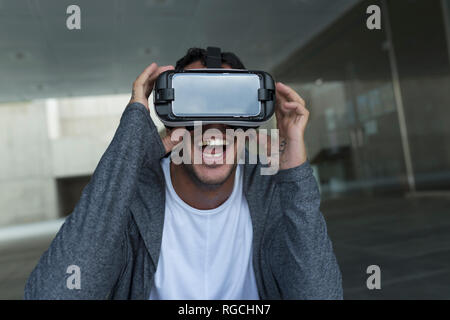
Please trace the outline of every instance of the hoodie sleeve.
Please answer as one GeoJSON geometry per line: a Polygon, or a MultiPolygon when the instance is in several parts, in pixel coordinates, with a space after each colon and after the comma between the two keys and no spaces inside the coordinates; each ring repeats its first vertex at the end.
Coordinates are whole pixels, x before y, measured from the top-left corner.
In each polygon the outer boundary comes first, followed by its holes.
{"type": "Polygon", "coordinates": [[[67,218],[48,249],[42,256],[26,282],[24,299],[103,299],[108,297],[120,274],[125,261],[125,233],[128,223],[128,207],[137,186],[137,180],[141,167],[148,161],[158,161],[164,154],[164,147],[148,111],[141,103],[133,103],[126,107],[112,141],[103,155],[73,212],[67,218]]]}
{"type": "Polygon", "coordinates": [[[320,209],[320,195],[316,181],[312,173],[312,169],[308,161],[299,166],[279,171],[274,177],[278,198],[277,204],[281,209],[281,217],[272,238],[270,251],[272,255],[270,260],[272,271],[283,299],[343,299],[341,273],[328,235],[325,221],[320,209]]]}

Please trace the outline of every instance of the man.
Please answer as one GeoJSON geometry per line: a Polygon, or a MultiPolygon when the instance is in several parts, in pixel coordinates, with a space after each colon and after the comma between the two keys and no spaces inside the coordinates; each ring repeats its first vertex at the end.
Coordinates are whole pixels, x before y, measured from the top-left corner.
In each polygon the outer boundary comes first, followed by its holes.
{"type": "MultiPolygon", "coordinates": [[[[132,97],[122,116],[120,124],[111,143],[104,154],[73,212],[68,218],[28,279],[25,289],[25,298],[32,299],[342,299],[341,276],[320,210],[320,195],[308,161],[303,137],[308,118],[308,112],[301,97],[289,87],[281,83],[276,84],[277,103],[276,115],[280,138],[280,171],[274,175],[260,175],[260,163],[239,165],[217,162],[214,154],[204,147],[209,144],[224,144],[227,138],[195,141],[191,146],[191,154],[198,148],[204,161],[200,164],[174,164],[167,156],[178,142],[171,138],[173,130],[162,140],[150,117],[148,101],[155,80],[161,72],[175,68],[171,66],[159,67],[153,62],[133,83],[132,97]],[[79,272],[76,286],[70,285],[71,277],[67,270],[74,265],[79,272]]],[[[204,68],[206,50],[193,48],[176,65],[177,69],[204,68]]],[[[222,53],[222,68],[245,68],[233,53],[222,53]]],[[[224,132],[227,126],[223,124],[210,124],[202,129],[214,128],[224,132]]],[[[236,150],[231,156],[236,160],[236,150]]]]}

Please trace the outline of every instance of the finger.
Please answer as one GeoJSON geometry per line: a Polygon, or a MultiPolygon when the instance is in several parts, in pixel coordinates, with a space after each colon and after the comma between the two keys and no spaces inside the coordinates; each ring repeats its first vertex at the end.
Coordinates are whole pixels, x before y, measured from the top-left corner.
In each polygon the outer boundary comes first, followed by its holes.
{"type": "Polygon", "coordinates": [[[289,117],[296,114],[296,109],[298,108],[299,104],[298,102],[291,102],[285,101],[279,104],[278,113],[278,117],[280,118],[289,117]]]}
{"type": "Polygon", "coordinates": [[[170,65],[165,65],[167,66],[162,66],[157,68],[148,78],[148,80],[150,83],[156,79],[160,74],[168,70],[173,70],[174,68],[174,66],[170,65]]]}
{"type": "Polygon", "coordinates": [[[285,96],[282,91],[282,89],[279,89],[280,87],[277,82],[276,87],[276,102],[277,104],[281,104],[287,101],[286,97],[285,96]]]}
{"type": "Polygon", "coordinates": [[[144,82],[145,92],[146,96],[149,96],[152,90],[153,90],[153,86],[156,79],[159,75],[165,71],[172,69],[174,69],[174,67],[170,65],[166,66],[158,67],[145,81],[147,82],[144,82]]]}
{"type": "Polygon", "coordinates": [[[298,95],[298,93],[288,86],[280,82],[276,82],[276,86],[277,94],[278,92],[280,98],[289,101],[297,101],[304,104],[304,100],[298,95]]]}
{"type": "Polygon", "coordinates": [[[298,115],[302,115],[309,114],[309,112],[304,105],[298,102],[285,102],[283,105],[284,109],[287,111],[292,111],[296,113],[298,115]]]}
{"type": "Polygon", "coordinates": [[[277,121],[282,118],[285,113],[282,109],[282,107],[281,107],[284,102],[279,102],[281,103],[278,103],[275,109],[275,113],[277,121]]]}
{"type": "Polygon", "coordinates": [[[306,107],[301,104],[297,103],[287,103],[286,107],[292,110],[291,113],[294,117],[292,117],[292,118],[295,123],[299,123],[304,125],[308,122],[309,116],[309,112],[306,108],[306,107]]]}
{"type": "Polygon", "coordinates": [[[142,73],[138,76],[135,82],[139,84],[144,84],[147,79],[158,69],[158,65],[157,64],[153,62],[153,63],[146,67],[142,73]]]}
{"type": "Polygon", "coordinates": [[[288,112],[288,110],[283,109],[283,105],[288,101],[283,98],[282,100],[278,95],[277,100],[277,101],[275,109],[275,113],[277,121],[282,119],[288,112]]]}
{"type": "Polygon", "coordinates": [[[189,134],[185,127],[174,127],[169,134],[171,138],[171,141],[176,144],[182,139],[185,134],[189,134]]]}
{"type": "Polygon", "coordinates": [[[176,127],[178,128],[173,128],[169,130],[166,129],[166,135],[162,140],[166,153],[172,151],[174,147],[183,142],[183,136],[187,134],[188,133],[185,127],[176,127]]]}

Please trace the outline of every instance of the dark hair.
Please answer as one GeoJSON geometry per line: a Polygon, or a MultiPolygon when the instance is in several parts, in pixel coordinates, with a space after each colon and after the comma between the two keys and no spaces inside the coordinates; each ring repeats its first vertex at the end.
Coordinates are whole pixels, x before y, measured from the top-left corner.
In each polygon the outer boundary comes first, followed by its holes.
{"type": "MultiPolygon", "coordinates": [[[[207,51],[204,49],[194,47],[189,49],[188,50],[185,56],[180,59],[176,62],[175,70],[180,71],[184,69],[188,65],[196,61],[201,61],[203,65],[206,65],[206,61],[207,51]]],[[[222,59],[222,63],[228,64],[234,69],[245,69],[244,65],[238,57],[234,53],[230,52],[222,52],[221,55],[222,59]]]]}

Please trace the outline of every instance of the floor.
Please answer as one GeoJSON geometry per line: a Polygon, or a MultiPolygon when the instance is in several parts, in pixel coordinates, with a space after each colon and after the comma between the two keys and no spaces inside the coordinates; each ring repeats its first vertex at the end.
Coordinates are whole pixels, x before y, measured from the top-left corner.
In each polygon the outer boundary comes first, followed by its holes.
{"type": "Polygon", "coordinates": [[[330,200],[322,202],[322,209],[327,221],[328,229],[343,276],[344,299],[450,299],[450,197],[387,197],[385,198],[370,198],[330,200]],[[381,272],[381,289],[368,290],[366,283],[369,276],[366,272],[368,265],[379,265],[381,272]]]}
{"type": "MultiPolygon", "coordinates": [[[[327,221],[328,229],[343,276],[344,299],[450,299],[450,197],[438,197],[412,198],[405,197],[359,198],[332,200],[322,202],[322,210],[327,221]],[[381,270],[381,289],[368,290],[365,282],[369,276],[366,272],[368,265],[378,265],[381,270]]],[[[26,279],[41,255],[51,241],[52,234],[29,240],[16,241],[12,244],[0,246],[0,299],[22,299],[23,289],[26,279]]]]}
{"type": "Polygon", "coordinates": [[[48,247],[52,238],[51,236],[40,236],[40,237],[8,245],[8,247],[0,246],[0,299],[22,299],[26,280],[42,254],[48,247]]]}

